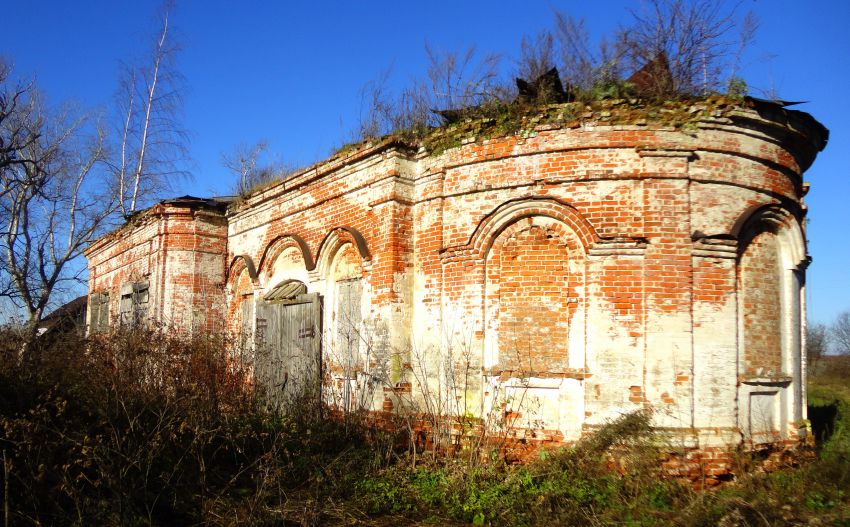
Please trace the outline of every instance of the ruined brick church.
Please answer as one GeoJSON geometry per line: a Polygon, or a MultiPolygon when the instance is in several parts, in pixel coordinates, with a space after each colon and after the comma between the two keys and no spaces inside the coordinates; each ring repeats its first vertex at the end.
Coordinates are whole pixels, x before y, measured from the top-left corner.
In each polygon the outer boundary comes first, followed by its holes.
{"type": "Polygon", "coordinates": [[[531,440],[569,442],[621,413],[650,407],[654,422],[684,446],[704,452],[747,444],[799,441],[807,432],[804,345],[806,245],[803,173],[826,143],[827,131],[809,115],[770,101],[712,98],[654,104],[623,100],[548,105],[519,132],[494,133],[481,123],[462,122],[438,131],[430,144],[391,137],[353,147],[237,201],[185,197],[162,201],[89,247],[89,327],[153,320],[185,333],[228,331],[257,353],[257,372],[284,403],[300,390],[315,387],[328,404],[347,409],[397,412],[424,400],[445,414],[495,419],[531,440]]]}

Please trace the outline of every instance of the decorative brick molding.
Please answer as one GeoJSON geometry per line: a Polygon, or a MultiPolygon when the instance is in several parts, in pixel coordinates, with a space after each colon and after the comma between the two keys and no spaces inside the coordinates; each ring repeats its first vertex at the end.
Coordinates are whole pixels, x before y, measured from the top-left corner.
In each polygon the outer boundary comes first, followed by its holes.
{"type": "MultiPolygon", "coordinates": [[[[161,202],[88,248],[90,293],[105,300],[111,320],[117,321],[122,288],[128,284],[147,283],[147,315],[187,332],[229,329],[250,345],[261,318],[307,303],[321,307],[310,312],[309,329],[291,331],[301,343],[318,338],[325,401],[344,410],[417,412],[429,406],[480,420],[480,428],[491,414],[510,415],[511,436],[518,441],[570,442],[626,411],[653,409],[654,424],[686,442],[693,453],[670,461],[690,472],[698,459],[702,470],[724,471],[725,453],[740,445],[801,440],[799,423],[805,419],[804,277],[808,259],[804,232],[806,186],[801,175],[825,144],[828,132],[808,115],[758,101],[716,99],[662,103],[660,109],[646,103],[612,100],[542,109],[549,117],[519,135],[459,136],[438,154],[394,138],[359,145],[232,204],[188,197],[161,202]]],[[[276,327],[263,318],[262,331],[276,327]]]]}

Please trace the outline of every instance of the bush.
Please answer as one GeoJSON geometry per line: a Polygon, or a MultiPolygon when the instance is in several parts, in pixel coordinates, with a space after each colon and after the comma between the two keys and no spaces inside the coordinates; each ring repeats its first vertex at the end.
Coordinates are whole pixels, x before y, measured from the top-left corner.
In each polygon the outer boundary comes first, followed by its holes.
{"type": "Polygon", "coordinates": [[[340,428],[312,419],[283,418],[264,410],[261,392],[252,385],[249,368],[222,338],[174,338],[165,331],[138,328],[89,339],[72,339],[30,352],[22,365],[10,354],[0,370],[0,436],[8,474],[10,522],[51,524],[164,525],[197,523],[252,524],[269,517],[269,508],[280,507],[284,488],[292,488],[311,480],[327,461],[321,461],[350,447],[351,441],[340,428]]]}
{"type": "MultiPolygon", "coordinates": [[[[298,415],[280,416],[266,410],[262,391],[252,383],[249,364],[220,337],[178,339],[163,331],[135,329],[89,339],[69,339],[31,351],[23,364],[14,352],[4,353],[0,365],[0,434],[9,525],[314,525],[407,523],[416,520],[438,523],[463,522],[475,525],[597,525],[613,523],[636,525],[790,525],[820,520],[839,525],[850,516],[850,439],[850,391],[841,377],[819,378],[809,391],[812,404],[836,404],[834,430],[813,462],[771,473],[753,469],[715,491],[697,491],[683,482],[662,477],[660,458],[668,449],[650,426],[649,414],[639,412],[616,419],[570,448],[541,452],[539,459],[523,465],[508,465],[496,455],[486,462],[476,458],[436,458],[426,465],[393,450],[396,437],[330,418],[330,413],[306,406],[298,415]]],[[[742,453],[742,467],[757,466],[742,453]]]]}

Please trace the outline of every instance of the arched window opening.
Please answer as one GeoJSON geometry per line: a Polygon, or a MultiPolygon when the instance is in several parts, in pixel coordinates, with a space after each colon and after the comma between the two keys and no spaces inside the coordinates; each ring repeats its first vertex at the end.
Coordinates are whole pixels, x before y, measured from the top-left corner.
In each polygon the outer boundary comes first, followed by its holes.
{"type": "Polygon", "coordinates": [[[802,334],[804,271],[806,260],[805,242],[797,219],[781,209],[766,208],[753,215],[742,230],[740,255],[738,263],[739,345],[740,427],[752,443],[773,442],[779,437],[787,437],[795,423],[803,418],[804,395],[802,389],[802,334]]]}
{"type": "Polygon", "coordinates": [[[526,218],[503,231],[492,247],[487,259],[486,308],[489,351],[485,351],[485,362],[502,370],[527,373],[562,372],[569,368],[570,323],[576,309],[581,278],[570,258],[569,240],[562,225],[556,221],[548,218],[526,218]]]}
{"type": "Polygon", "coordinates": [[[774,377],[782,374],[782,346],[783,296],[782,292],[783,280],[777,234],[770,231],[762,231],[750,241],[740,260],[741,298],[743,330],[743,375],[754,377],[774,377]]]}
{"type": "Polygon", "coordinates": [[[331,306],[330,321],[331,353],[342,378],[341,407],[345,410],[351,410],[363,405],[366,401],[360,401],[362,394],[358,393],[358,375],[366,366],[362,351],[364,347],[362,307],[363,287],[361,259],[357,250],[351,243],[344,243],[335,253],[331,270],[331,306]]]}
{"type": "Polygon", "coordinates": [[[254,309],[253,286],[248,270],[243,270],[240,274],[235,284],[234,293],[235,308],[234,313],[236,320],[235,331],[238,336],[238,343],[242,350],[247,350],[251,348],[253,342],[254,322],[254,309]]]}

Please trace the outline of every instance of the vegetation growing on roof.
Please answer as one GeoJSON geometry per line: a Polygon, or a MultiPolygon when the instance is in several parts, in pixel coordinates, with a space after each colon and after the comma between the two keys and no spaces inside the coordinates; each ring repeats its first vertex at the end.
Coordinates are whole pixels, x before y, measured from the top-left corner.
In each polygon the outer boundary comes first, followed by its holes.
{"type": "MultiPolygon", "coordinates": [[[[563,12],[555,11],[552,26],[522,39],[518,58],[507,61],[492,53],[480,53],[473,47],[463,50],[440,50],[425,44],[428,65],[424,74],[396,90],[390,88],[391,69],[387,69],[362,88],[360,119],[348,142],[332,152],[332,159],[343,157],[390,139],[438,154],[468,141],[533,132],[538,125],[564,125],[593,120],[609,121],[605,115],[585,116],[615,106],[618,123],[628,122],[627,114],[636,115],[630,124],[640,124],[641,119],[679,126],[699,117],[679,111],[682,104],[689,107],[695,100],[722,95],[739,100],[747,93],[747,83],[738,75],[741,53],[752,40],[757,24],[751,13],[742,13],[720,0],[697,2],[686,0],[651,0],[631,12],[631,21],[594,44],[582,20],[577,20],[563,12]]],[[[242,197],[253,195],[289,175],[266,171],[262,182],[239,190],[242,197]]]]}
{"type": "Polygon", "coordinates": [[[525,114],[525,108],[556,103],[598,101],[608,99],[645,99],[657,101],[722,94],[739,97],[746,94],[747,84],[740,78],[738,66],[742,52],[752,40],[757,24],[751,13],[740,13],[720,0],[697,2],[686,0],[651,0],[631,11],[631,21],[594,44],[583,22],[559,11],[554,11],[554,24],[535,35],[523,37],[518,58],[511,60],[512,67],[505,67],[497,55],[476,53],[474,47],[463,51],[440,51],[426,45],[428,64],[424,77],[412,80],[395,93],[388,86],[389,70],[363,88],[360,124],[354,135],[354,143],[391,134],[421,139],[433,130],[467,117],[504,118],[513,113],[525,114]]]}

